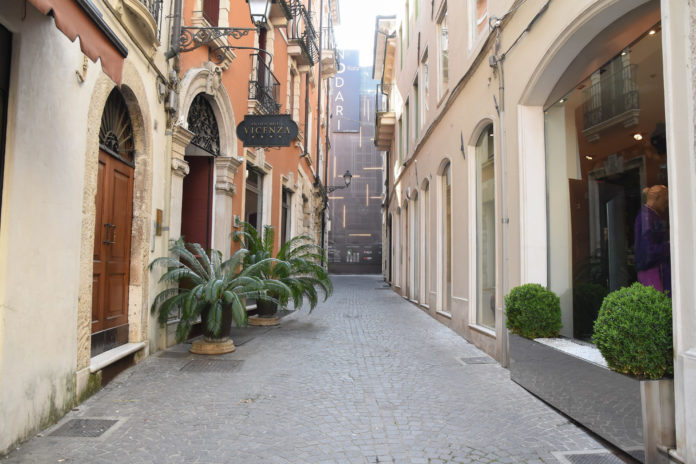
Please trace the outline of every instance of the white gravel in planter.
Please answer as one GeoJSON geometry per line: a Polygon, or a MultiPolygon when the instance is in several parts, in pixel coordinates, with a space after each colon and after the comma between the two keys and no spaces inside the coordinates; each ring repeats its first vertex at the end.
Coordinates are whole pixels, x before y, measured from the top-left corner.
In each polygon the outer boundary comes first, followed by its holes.
{"type": "Polygon", "coordinates": [[[535,341],[572,355],[590,362],[600,365],[604,367],[608,367],[605,360],[598,349],[594,345],[581,343],[565,338],[537,338],[535,341]]]}

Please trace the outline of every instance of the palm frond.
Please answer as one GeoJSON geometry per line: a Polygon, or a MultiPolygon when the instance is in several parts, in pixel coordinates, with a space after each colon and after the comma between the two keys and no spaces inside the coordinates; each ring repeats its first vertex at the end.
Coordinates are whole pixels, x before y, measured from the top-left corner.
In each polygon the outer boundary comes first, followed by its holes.
{"type": "Polygon", "coordinates": [[[200,244],[193,242],[195,243],[189,243],[188,245],[191,249],[195,255],[196,259],[201,263],[206,272],[206,278],[214,278],[214,271],[212,267],[210,259],[207,253],[204,249],[200,244]]]}
{"type": "Polygon", "coordinates": [[[180,237],[172,246],[169,251],[176,256],[187,266],[202,278],[207,278],[208,276],[206,271],[197,258],[187,247],[180,237]]]}

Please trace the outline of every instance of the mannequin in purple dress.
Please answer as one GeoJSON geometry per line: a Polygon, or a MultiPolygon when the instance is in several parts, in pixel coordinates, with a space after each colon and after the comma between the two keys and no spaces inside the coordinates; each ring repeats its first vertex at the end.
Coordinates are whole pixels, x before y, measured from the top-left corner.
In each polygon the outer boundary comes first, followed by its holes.
{"type": "Polygon", "coordinates": [[[670,250],[668,220],[668,188],[663,185],[655,185],[645,190],[646,200],[635,220],[634,228],[635,236],[635,264],[639,282],[644,285],[651,286],[660,291],[671,292],[670,250]]]}

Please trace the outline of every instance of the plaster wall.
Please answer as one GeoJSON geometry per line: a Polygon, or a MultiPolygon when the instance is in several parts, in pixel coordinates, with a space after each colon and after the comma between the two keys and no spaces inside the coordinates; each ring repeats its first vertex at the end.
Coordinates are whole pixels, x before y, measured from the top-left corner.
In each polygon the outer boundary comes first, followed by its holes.
{"type": "MultiPolygon", "coordinates": [[[[29,4],[11,2],[0,5],[0,22],[13,33],[13,42],[0,245],[0,419],[0,453],[37,430],[54,422],[79,401],[87,386],[90,358],[92,278],[98,135],[104,103],[115,84],[101,71],[100,63],[85,62],[78,43],[72,43],[56,27],[51,17],[42,15],[29,4]],[[82,73],[82,83],[75,73],[82,73]]],[[[165,177],[162,168],[166,161],[166,116],[156,94],[155,75],[119,23],[107,13],[103,17],[122,39],[130,52],[124,66],[122,90],[128,104],[136,136],[136,159],[129,296],[129,341],[154,341],[155,326],[149,314],[149,298],[152,288],[145,268],[152,258],[167,248],[163,236],[151,241],[154,210],[164,208],[165,177]],[[152,160],[153,151],[161,155],[152,160]]]]}
{"type": "Polygon", "coordinates": [[[0,19],[14,34],[7,136],[5,176],[0,241],[0,415],[0,450],[5,450],[16,440],[54,419],[74,403],[77,342],[76,327],[79,271],[80,227],[84,167],[83,158],[86,127],[84,119],[75,127],[75,115],[89,104],[89,94],[81,91],[73,73],[83,60],[78,44],[73,44],[57,30],[51,18],[45,17],[33,8],[28,8],[25,20],[20,22],[21,4],[13,2],[0,5],[0,19]],[[49,80],[42,69],[54,69],[49,80]]]}

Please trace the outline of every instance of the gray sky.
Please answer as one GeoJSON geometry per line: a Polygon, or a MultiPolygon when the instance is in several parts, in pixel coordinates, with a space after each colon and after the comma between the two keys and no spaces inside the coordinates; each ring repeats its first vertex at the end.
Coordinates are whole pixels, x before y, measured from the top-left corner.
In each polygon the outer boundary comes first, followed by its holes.
{"type": "Polygon", "coordinates": [[[396,13],[403,4],[403,0],[339,0],[341,22],[340,26],[336,26],[336,35],[339,48],[360,50],[360,66],[372,65],[372,55],[374,43],[374,34],[375,16],[380,15],[391,15],[396,13]]]}

